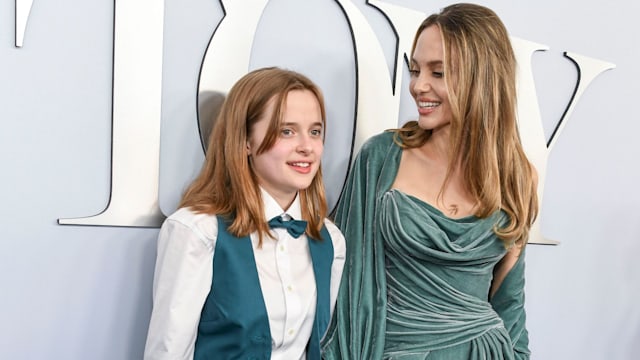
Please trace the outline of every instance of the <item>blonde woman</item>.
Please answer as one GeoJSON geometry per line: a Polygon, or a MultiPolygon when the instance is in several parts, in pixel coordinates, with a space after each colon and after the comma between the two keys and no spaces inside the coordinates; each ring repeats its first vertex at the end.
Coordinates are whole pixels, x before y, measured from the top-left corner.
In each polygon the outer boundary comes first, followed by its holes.
{"type": "Polygon", "coordinates": [[[516,62],[507,32],[502,22],[492,10],[474,4],[454,4],[427,18],[417,30],[409,63],[411,76],[410,91],[417,107],[418,118],[397,129],[373,137],[360,150],[338,204],[335,220],[347,239],[348,260],[334,318],[323,344],[326,359],[528,359],[529,355],[524,306],[524,251],[529,229],[537,214],[536,175],[521,146],[516,121],[516,62]]]}

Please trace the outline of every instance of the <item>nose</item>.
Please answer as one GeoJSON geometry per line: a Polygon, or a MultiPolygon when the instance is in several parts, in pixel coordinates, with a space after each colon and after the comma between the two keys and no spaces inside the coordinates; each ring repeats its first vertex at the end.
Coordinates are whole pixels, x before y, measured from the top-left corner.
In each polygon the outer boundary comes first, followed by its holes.
{"type": "Polygon", "coordinates": [[[421,93],[425,93],[431,90],[432,89],[430,80],[425,74],[424,76],[424,72],[421,72],[419,76],[415,77],[412,82],[412,86],[414,93],[418,94],[421,93]]]}
{"type": "Polygon", "coordinates": [[[301,154],[306,155],[310,154],[313,150],[312,142],[313,140],[309,134],[302,133],[301,135],[300,133],[299,140],[297,146],[296,151],[301,154]]]}

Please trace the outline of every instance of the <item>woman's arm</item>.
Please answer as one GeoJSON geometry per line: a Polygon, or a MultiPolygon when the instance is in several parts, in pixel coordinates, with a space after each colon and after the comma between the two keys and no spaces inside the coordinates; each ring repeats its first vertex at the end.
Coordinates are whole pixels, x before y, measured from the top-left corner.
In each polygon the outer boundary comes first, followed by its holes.
{"type": "Polygon", "coordinates": [[[382,173],[386,158],[391,151],[393,145],[391,133],[384,133],[367,141],[356,158],[350,172],[336,209],[335,223],[343,233],[346,240],[347,256],[337,301],[330,326],[322,343],[324,359],[348,359],[352,360],[381,358],[384,347],[386,304],[386,282],[384,270],[383,244],[375,239],[375,218],[376,192],[383,178],[387,188],[392,181],[392,176],[382,173]]]}
{"type": "Polygon", "coordinates": [[[528,333],[526,327],[526,315],[524,307],[525,296],[524,292],[525,280],[525,250],[519,247],[514,246],[497,265],[494,274],[494,280],[492,284],[490,301],[494,309],[502,319],[506,329],[510,336],[516,359],[529,359],[530,353],[528,346],[528,333]]]}

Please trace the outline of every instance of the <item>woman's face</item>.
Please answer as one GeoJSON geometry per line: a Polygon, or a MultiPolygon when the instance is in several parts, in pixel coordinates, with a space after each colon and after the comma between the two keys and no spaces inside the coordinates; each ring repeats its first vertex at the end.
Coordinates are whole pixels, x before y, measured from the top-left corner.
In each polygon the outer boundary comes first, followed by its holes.
{"type": "Polygon", "coordinates": [[[423,30],[417,40],[410,64],[410,92],[415,100],[419,116],[418,123],[421,128],[435,132],[449,127],[452,116],[444,76],[444,51],[442,37],[439,27],[435,25],[431,25],[423,30]]]}
{"type": "Polygon", "coordinates": [[[320,105],[313,92],[306,90],[293,90],[288,93],[284,109],[283,117],[276,142],[271,148],[260,154],[255,154],[267,134],[274,109],[274,100],[270,101],[263,116],[252,126],[247,145],[251,160],[251,164],[260,184],[280,205],[283,209],[287,209],[295,197],[298,191],[309,187],[320,166],[321,158],[323,151],[323,125],[320,105]]]}

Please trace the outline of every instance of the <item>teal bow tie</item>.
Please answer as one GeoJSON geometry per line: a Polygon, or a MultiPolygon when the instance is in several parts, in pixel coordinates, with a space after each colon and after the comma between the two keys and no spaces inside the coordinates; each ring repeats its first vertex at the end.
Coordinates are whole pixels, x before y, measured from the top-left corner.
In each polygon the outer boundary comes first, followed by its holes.
{"type": "Polygon", "coordinates": [[[306,231],[307,222],[302,220],[283,220],[281,216],[276,216],[269,221],[269,226],[272,228],[285,228],[289,234],[295,238],[297,238],[306,231]]]}

